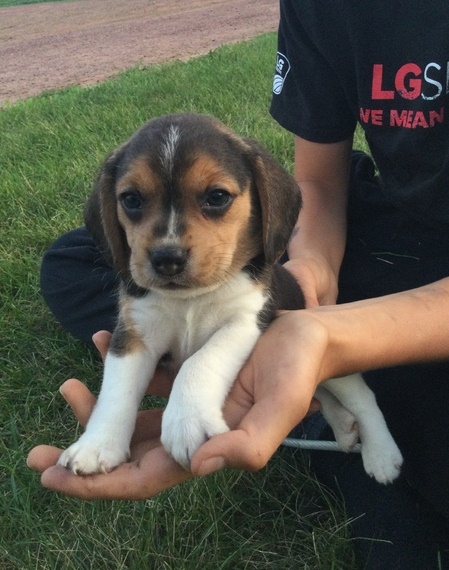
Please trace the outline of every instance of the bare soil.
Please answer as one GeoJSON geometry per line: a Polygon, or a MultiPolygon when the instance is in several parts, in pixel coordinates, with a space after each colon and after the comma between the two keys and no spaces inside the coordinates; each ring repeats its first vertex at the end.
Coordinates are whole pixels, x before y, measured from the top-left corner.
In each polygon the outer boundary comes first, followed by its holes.
{"type": "Polygon", "coordinates": [[[89,85],[103,80],[121,71],[139,64],[146,65],[172,60],[185,60],[208,52],[222,45],[244,40],[264,32],[276,30],[278,21],[278,2],[273,0],[82,0],[68,3],[48,3],[0,8],[0,104],[27,98],[49,89],[61,88],[73,84],[89,85]]]}

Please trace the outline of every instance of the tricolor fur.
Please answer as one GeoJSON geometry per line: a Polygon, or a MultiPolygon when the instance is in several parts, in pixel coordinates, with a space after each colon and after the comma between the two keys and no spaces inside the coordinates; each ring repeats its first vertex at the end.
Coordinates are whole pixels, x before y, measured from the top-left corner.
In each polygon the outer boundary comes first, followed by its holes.
{"type": "MultiPolygon", "coordinates": [[[[167,451],[187,470],[193,454],[206,439],[228,430],[222,415],[222,407],[230,388],[264,328],[269,324],[278,308],[293,309],[304,307],[303,295],[292,277],[276,263],[286,247],[301,206],[300,192],[295,182],[258,143],[236,135],[215,119],[199,115],[174,115],[151,120],[106,160],[86,208],[86,223],[100,249],[118,272],[122,280],[118,322],[105,363],[104,379],[99,399],[85,432],[61,457],[60,462],[80,473],[108,471],[127,459],[137,411],[150,379],[162,358],[177,374],[163,418],[161,440],[167,451]]],[[[396,449],[370,391],[359,377],[351,377],[353,397],[348,411],[325,395],[322,399],[324,410],[328,409],[336,434],[347,448],[353,445],[355,417],[363,437],[365,422],[370,435],[381,424],[381,436],[375,435],[366,452],[371,458],[388,439],[388,458],[364,461],[368,471],[380,480],[392,480],[398,472],[396,449]],[[369,415],[368,423],[358,417],[358,410],[369,415]],[[348,428],[352,439],[348,444],[348,428]]],[[[332,380],[329,389],[345,404],[344,380],[332,380]]]]}

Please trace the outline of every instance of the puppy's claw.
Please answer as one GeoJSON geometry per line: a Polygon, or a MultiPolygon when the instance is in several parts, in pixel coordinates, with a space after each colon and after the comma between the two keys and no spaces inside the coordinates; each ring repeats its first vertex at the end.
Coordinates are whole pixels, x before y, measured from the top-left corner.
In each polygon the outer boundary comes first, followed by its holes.
{"type": "Polygon", "coordinates": [[[122,463],[126,462],[129,457],[129,450],[123,448],[108,442],[89,442],[81,438],[79,440],[62,453],[57,463],[70,470],[77,475],[87,475],[97,473],[108,473],[122,463]]]}

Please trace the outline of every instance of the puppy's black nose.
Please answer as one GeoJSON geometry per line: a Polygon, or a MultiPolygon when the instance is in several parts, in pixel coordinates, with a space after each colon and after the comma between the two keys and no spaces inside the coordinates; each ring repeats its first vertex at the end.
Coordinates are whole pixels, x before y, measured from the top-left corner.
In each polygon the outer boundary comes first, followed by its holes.
{"type": "Polygon", "coordinates": [[[159,247],[161,248],[156,248],[150,251],[149,257],[153,268],[159,275],[166,276],[173,276],[179,274],[184,270],[187,260],[187,251],[179,247],[159,247]]]}

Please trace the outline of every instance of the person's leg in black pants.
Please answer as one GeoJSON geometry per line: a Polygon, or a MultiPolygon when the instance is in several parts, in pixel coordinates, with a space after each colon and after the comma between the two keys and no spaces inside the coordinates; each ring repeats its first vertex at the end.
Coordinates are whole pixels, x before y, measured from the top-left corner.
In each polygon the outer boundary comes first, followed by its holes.
{"type": "MultiPolygon", "coordinates": [[[[383,486],[366,475],[360,455],[339,453],[311,452],[311,466],[318,479],[343,498],[351,524],[351,532],[359,561],[363,568],[375,570],[426,570],[449,567],[449,418],[446,410],[449,399],[449,363],[442,363],[374,371],[363,375],[375,393],[388,425],[404,456],[402,475],[391,485],[383,486]]],[[[349,302],[415,288],[449,276],[449,236],[426,227],[395,209],[383,196],[369,158],[360,156],[355,159],[350,197],[348,244],[340,275],[339,302],[349,302]]],[[[328,439],[334,437],[328,427],[319,438],[328,439]]]]}
{"type": "MultiPolygon", "coordinates": [[[[449,367],[437,365],[416,367],[413,372],[408,368],[390,369],[371,373],[365,377],[375,392],[378,402],[385,416],[390,429],[404,456],[404,463],[401,476],[392,484],[383,486],[367,475],[363,466],[361,455],[325,452],[310,452],[311,467],[317,478],[343,500],[350,523],[351,534],[357,558],[363,568],[373,570],[420,570],[449,568],[449,500],[448,455],[445,451],[448,445],[449,427],[445,410],[449,367]],[[424,387],[428,394],[421,393],[424,387]]],[[[332,430],[328,428],[321,434],[320,439],[333,439],[332,430]]]]}
{"type": "Polygon", "coordinates": [[[99,330],[114,330],[117,311],[117,294],[118,278],[116,273],[107,263],[95,245],[86,228],[82,227],[62,235],[44,255],[41,270],[41,289],[43,297],[55,317],[67,331],[75,337],[92,345],[91,336],[99,330]]]}

